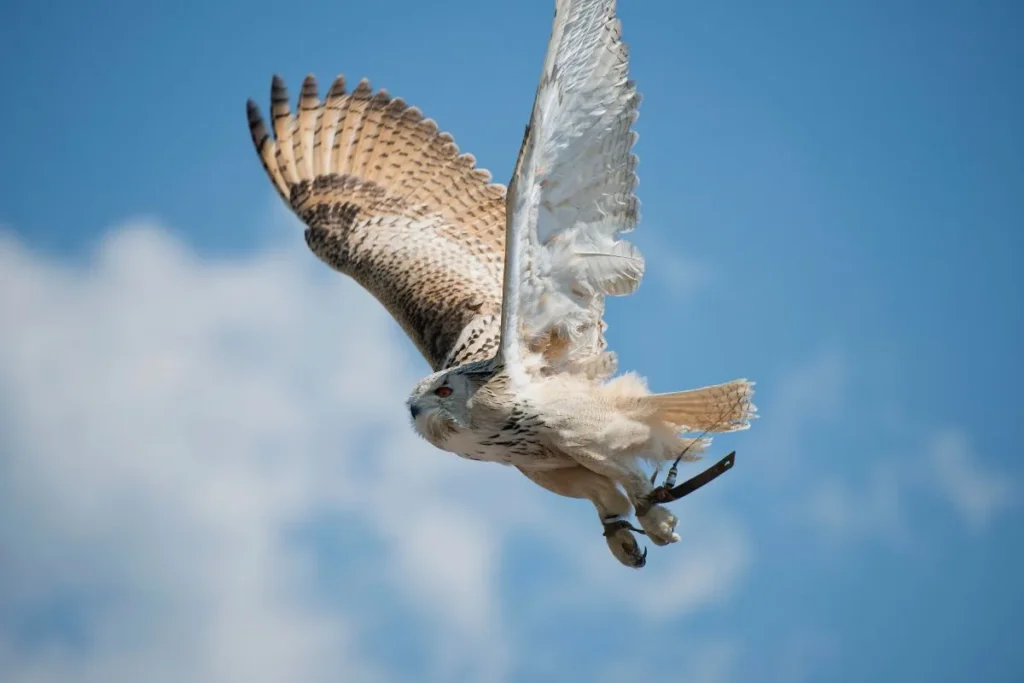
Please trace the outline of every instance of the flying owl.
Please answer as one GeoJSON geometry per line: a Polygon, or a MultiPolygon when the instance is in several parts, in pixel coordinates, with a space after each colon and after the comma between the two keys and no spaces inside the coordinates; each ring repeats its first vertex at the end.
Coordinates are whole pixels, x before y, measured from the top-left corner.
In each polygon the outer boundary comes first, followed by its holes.
{"type": "MultiPolygon", "coordinates": [[[[744,430],[755,416],[752,383],[744,379],[687,391],[653,395],[636,373],[618,374],[615,354],[606,348],[604,297],[629,295],[637,289],[644,272],[644,259],[636,247],[619,237],[638,224],[633,125],[641,99],[628,75],[628,54],[613,0],[557,0],[553,29],[531,115],[508,189],[498,184],[418,109],[362,80],[350,93],[339,75],[321,102],[315,78],[306,76],[295,114],[291,113],[284,81],[275,75],[271,89],[272,138],[255,103],[248,101],[248,121],[254,144],[273,185],[305,225],[306,244],[324,263],[357,281],[388,309],[435,371],[415,385],[406,403],[416,432],[437,448],[471,459],[512,465],[535,483],[559,495],[590,500],[597,511],[608,548],[623,565],[640,569],[647,561],[633,532],[646,534],[657,546],[678,542],[677,519],[664,505],[682,494],[673,484],[679,460],[696,460],[709,443],[708,433],[744,430]],[[675,461],[663,486],[653,485],[663,463],[675,461]],[[641,528],[628,521],[634,511],[641,528]],[[643,466],[656,469],[649,479],[643,466]]],[[[688,483],[692,489],[733,464],[729,457],[713,469],[688,483]]]]}

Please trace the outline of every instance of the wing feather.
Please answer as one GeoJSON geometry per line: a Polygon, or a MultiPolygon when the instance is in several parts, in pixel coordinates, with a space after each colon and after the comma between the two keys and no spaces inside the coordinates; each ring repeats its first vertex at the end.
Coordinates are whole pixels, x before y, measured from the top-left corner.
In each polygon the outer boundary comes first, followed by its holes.
{"type": "Polygon", "coordinates": [[[329,266],[355,279],[388,309],[434,369],[493,356],[497,349],[501,303],[501,278],[504,249],[504,186],[490,184],[490,173],[476,168],[472,155],[460,154],[453,138],[411,106],[381,90],[374,92],[365,78],[348,94],[343,76],[338,77],[321,103],[313,76],[304,79],[297,116],[292,114],[284,81],[275,75],[271,88],[273,139],[254,101],[247,105],[250,133],[264,168],[279,193],[306,225],[306,240],[311,249],[329,266]]]}
{"type": "Polygon", "coordinates": [[[294,158],[294,152],[292,142],[292,133],[296,122],[290,111],[286,86],[280,77],[275,76],[272,82],[271,97],[271,111],[274,133],[277,143],[275,147],[275,156],[277,165],[286,183],[293,185],[299,182],[294,158]]]}
{"type": "Polygon", "coordinates": [[[309,74],[303,81],[299,104],[299,113],[295,126],[295,135],[293,139],[293,157],[295,161],[297,175],[304,177],[311,177],[314,172],[313,165],[315,130],[315,124],[321,110],[318,94],[316,80],[309,74]]]}
{"type": "Polygon", "coordinates": [[[614,356],[605,351],[604,296],[626,296],[637,289],[644,273],[644,259],[637,248],[618,236],[635,228],[640,205],[635,195],[637,159],[631,150],[637,138],[631,127],[637,116],[640,98],[628,76],[628,51],[621,39],[621,25],[615,14],[615,0],[558,0],[553,28],[531,118],[507,197],[504,295],[500,351],[507,363],[521,362],[527,352],[541,352],[549,370],[603,376],[615,372],[614,356]]]}

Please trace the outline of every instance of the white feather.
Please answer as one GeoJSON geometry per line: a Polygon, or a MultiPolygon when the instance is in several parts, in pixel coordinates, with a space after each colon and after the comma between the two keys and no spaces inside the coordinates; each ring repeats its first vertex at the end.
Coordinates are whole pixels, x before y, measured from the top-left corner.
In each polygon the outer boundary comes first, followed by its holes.
{"type": "Polygon", "coordinates": [[[615,0],[559,0],[548,50],[528,132],[508,193],[507,206],[501,356],[510,367],[524,363],[523,350],[554,333],[569,344],[558,358],[549,359],[555,371],[591,372],[594,357],[604,353],[603,326],[604,297],[630,295],[640,285],[645,263],[638,249],[617,236],[634,228],[638,218],[638,202],[634,194],[636,158],[630,151],[637,137],[631,130],[640,99],[627,77],[628,57],[615,13],[615,0]]]}

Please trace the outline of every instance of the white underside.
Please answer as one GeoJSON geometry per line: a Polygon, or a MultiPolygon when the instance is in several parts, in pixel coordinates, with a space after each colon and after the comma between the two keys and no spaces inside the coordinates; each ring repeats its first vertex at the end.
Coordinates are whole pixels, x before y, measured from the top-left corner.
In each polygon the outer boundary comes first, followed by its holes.
{"type": "MultiPolygon", "coordinates": [[[[445,450],[456,453],[461,457],[478,461],[491,462],[533,469],[557,469],[577,465],[576,461],[567,455],[552,451],[539,445],[534,446],[521,453],[513,452],[517,449],[506,446],[488,445],[481,442],[495,440],[488,438],[494,433],[486,434],[464,430],[460,430],[444,444],[445,450]]],[[[511,434],[506,438],[499,438],[498,441],[512,441],[515,437],[511,434]]]]}

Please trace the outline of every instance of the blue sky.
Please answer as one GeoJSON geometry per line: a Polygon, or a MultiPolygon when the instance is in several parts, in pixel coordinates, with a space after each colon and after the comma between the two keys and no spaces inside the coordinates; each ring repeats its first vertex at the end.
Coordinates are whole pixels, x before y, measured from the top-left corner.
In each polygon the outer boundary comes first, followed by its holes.
{"type": "Polygon", "coordinates": [[[624,368],[640,371],[659,392],[748,376],[757,381],[761,418],[749,432],[717,439],[714,452],[739,451],[736,470],[677,506],[684,538],[636,574],[614,566],[585,503],[557,500],[501,467],[449,460],[414,439],[401,412],[407,390],[426,367],[375,303],[306,253],[299,228],[281,207],[251,147],[242,109],[249,96],[268,109],[270,75],[281,72],[296,93],[303,75],[364,77],[419,107],[504,182],[515,159],[550,31],[551,2],[305,3],[283,14],[280,2],[8,2],[0,5],[0,122],[7,134],[0,174],[0,514],[0,679],[128,682],[140,668],[178,680],[327,680],[632,680],[644,670],[652,681],[1018,681],[1024,675],[1021,517],[1021,340],[1024,165],[1021,6],[1011,2],[647,2],[623,2],[620,11],[643,104],[637,125],[642,222],[634,237],[649,259],[648,276],[637,295],[609,304],[609,336],[624,368]]]}

